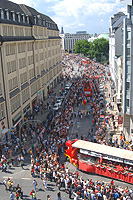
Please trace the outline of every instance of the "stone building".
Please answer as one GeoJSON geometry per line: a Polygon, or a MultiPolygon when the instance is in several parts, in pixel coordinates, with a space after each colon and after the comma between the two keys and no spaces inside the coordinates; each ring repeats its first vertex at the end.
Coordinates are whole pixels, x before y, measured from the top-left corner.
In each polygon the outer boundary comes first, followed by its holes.
{"type": "Polygon", "coordinates": [[[37,11],[33,8],[25,5],[19,5],[7,0],[1,0],[0,3],[0,123],[1,133],[4,129],[2,124],[5,124],[6,128],[16,127],[28,113],[32,112],[32,108],[34,104],[47,97],[48,90],[56,86],[60,79],[62,73],[61,50],[61,46],[60,42],[59,31],[56,23],[49,17],[37,11]]]}

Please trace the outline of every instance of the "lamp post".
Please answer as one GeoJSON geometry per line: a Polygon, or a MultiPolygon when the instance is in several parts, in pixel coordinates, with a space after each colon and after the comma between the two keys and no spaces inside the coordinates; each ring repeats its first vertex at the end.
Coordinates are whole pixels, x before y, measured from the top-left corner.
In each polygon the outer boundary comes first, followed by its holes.
{"type": "Polygon", "coordinates": [[[20,147],[21,145],[21,129],[24,124],[32,122],[36,122],[43,123],[39,120],[30,120],[23,122],[20,126],[19,132],[20,142],[20,147]]]}

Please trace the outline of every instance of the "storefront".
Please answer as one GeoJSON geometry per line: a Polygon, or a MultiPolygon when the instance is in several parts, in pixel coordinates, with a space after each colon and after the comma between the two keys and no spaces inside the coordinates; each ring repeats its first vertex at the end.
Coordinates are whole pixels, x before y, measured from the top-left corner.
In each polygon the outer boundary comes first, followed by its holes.
{"type": "Polygon", "coordinates": [[[42,94],[41,91],[41,89],[38,93],[38,100],[40,101],[42,99],[41,94],[42,94]]]}
{"type": "Polygon", "coordinates": [[[56,87],[57,83],[56,78],[54,80],[54,87],[56,87]]]}
{"type": "Polygon", "coordinates": [[[36,104],[37,102],[37,97],[35,97],[32,101],[32,107],[33,109],[36,104]]]}
{"type": "Polygon", "coordinates": [[[19,126],[21,125],[22,119],[22,112],[20,112],[16,115],[17,116],[12,119],[13,123],[13,127],[17,129],[15,130],[19,130],[19,126]]]}
{"type": "Polygon", "coordinates": [[[23,109],[23,113],[25,119],[26,118],[31,114],[30,104],[29,104],[23,109]]]}
{"type": "Polygon", "coordinates": [[[48,92],[50,88],[49,87],[49,81],[47,84],[47,90],[48,92]]]}
{"type": "Polygon", "coordinates": [[[6,128],[5,127],[2,131],[1,129],[1,137],[2,145],[6,144],[7,141],[10,140],[11,137],[10,130],[6,128]]]}
{"type": "Polygon", "coordinates": [[[53,89],[53,79],[51,79],[50,82],[50,90],[53,89]]]}

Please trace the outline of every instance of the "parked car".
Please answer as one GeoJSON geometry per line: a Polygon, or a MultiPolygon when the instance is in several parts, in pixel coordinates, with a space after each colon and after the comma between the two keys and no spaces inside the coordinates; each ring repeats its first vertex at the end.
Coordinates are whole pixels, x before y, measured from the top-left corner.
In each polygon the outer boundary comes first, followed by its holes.
{"type": "Polygon", "coordinates": [[[60,96],[55,99],[60,100],[63,102],[65,97],[64,96],[60,96]]]}
{"type": "Polygon", "coordinates": [[[56,105],[57,103],[60,107],[62,104],[62,100],[61,99],[57,99],[56,101],[56,105]]]}
{"type": "Polygon", "coordinates": [[[56,102],[53,107],[54,112],[55,111],[59,110],[60,107],[56,102]]]}
{"type": "Polygon", "coordinates": [[[69,86],[65,86],[65,90],[69,90],[71,88],[69,86]]]}

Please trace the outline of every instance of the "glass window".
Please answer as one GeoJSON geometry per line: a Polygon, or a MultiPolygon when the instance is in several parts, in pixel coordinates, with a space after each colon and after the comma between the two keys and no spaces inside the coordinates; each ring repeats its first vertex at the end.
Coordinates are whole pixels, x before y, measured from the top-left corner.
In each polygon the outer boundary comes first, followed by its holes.
{"type": "Polygon", "coordinates": [[[129,107],[129,99],[126,99],[126,107],[129,107]]]}
{"type": "Polygon", "coordinates": [[[1,12],[1,19],[4,19],[4,13],[2,9],[1,12]]]}
{"type": "Polygon", "coordinates": [[[130,40],[127,40],[127,44],[130,44],[130,40]]]}
{"type": "Polygon", "coordinates": [[[127,48],[127,55],[130,55],[130,48],[127,48]]]}
{"type": "Polygon", "coordinates": [[[9,20],[9,12],[8,11],[6,12],[7,20],[9,20]]]}
{"type": "Polygon", "coordinates": [[[13,21],[15,21],[15,13],[13,13],[12,17],[13,15],[13,21]]]}
{"type": "Polygon", "coordinates": [[[126,82],[126,90],[129,90],[130,88],[130,83],[128,82],[126,82]]]}
{"type": "Polygon", "coordinates": [[[20,22],[20,14],[18,14],[18,22],[20,22]]]}
{"type": "Polygon", "coordinates": [[[27,19],[27,23],[29,23],[29,16],[27,16],[26,19],[27,19]]]}
{"type": "Polygon", "coordinates": [[[127,65],[127,73],[130,74],[130,65],[127,65]]]}
{"type": "Polygon", "coordinates": [[[130,74],[128,74],[126,75],[128,82],[130,79],[130,74]]]}
{"type": "Polygon", "coordinates": [[[127,39],[131,39],[131,32],[129,30],[127,33],[127,39]]]}
{"type": "Polygon", "coordinates": [[[0,95],[2,95],[1,83],[0,86],[0,95]]]}
{"type": "Polygon", "coordinates": [[[127,61],[130,61],[130,56],[127,56],[127,61]]]}

